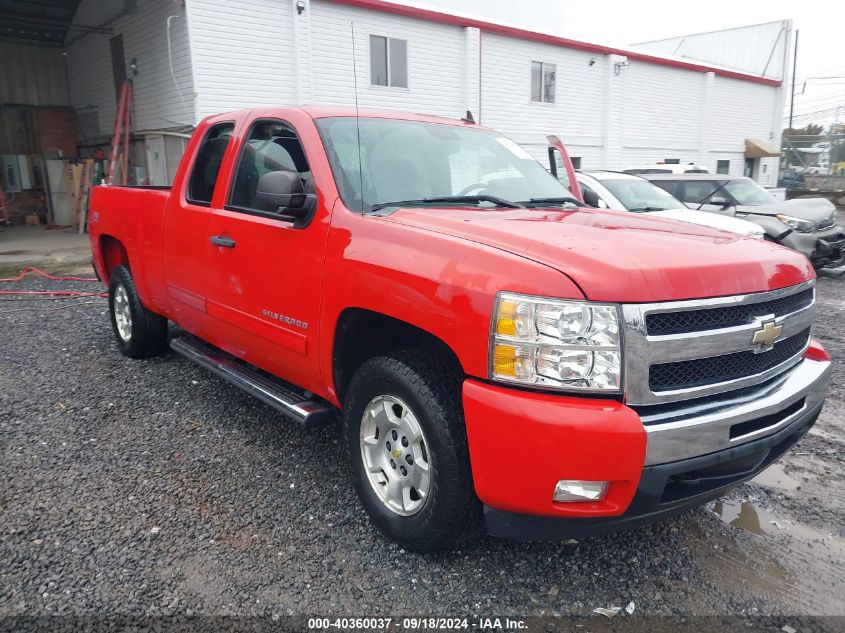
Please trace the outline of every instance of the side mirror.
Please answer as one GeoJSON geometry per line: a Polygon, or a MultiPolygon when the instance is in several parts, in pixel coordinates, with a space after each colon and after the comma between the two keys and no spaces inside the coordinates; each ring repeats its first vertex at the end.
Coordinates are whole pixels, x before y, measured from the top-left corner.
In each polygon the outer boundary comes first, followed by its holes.
{"type": "Polygon", "coordinates": [[[724,197],[720,196],[716,196],[709,199],[708,204],[716,205],[720,206],[725,207],[731,206],[731,203],[724,197]]]}
{"type": "Polygon", "coordinates": [[[594,190],[586,188],[582,188],[582,194],[585,204],[591,207],[599,208],[600,204],[600,199],[598,195],[594,190]]]}
{"type": "Polygon", "coordinates": [[[304,193],[301,180],[297,172],[286,170],[267,172],[259,178],[256,190],[258,208],[262,211],[284,217],[300,219],[307,218],[312,214],[316,207],[316,195],[304,193]]]}

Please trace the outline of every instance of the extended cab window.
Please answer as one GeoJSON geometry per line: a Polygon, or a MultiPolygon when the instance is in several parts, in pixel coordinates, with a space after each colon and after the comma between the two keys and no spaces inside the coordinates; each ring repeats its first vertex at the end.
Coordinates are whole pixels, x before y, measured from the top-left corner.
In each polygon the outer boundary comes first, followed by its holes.
{"type": "Polygon", "coordinates": [[[197,155],[190,178],[187,196],[189,202],[205,206],[210,205],[223,157],[231,138],[234,127],[233,123],[223,123],[215,126],[210,129],[203,140],[197,155]]]}
{"type": "Polygon", "coordinates": [[[259,121],[253,125],[240,157],[228,205],[241,209],[258,211],[257,186],[259,178],[267,173],[275,171],[286,171],[297,172],[303,184],[303,190],[307,193],[313,193],[314,189],[309,165],[301,144],[292,128],[280,121],[259,121]]]}

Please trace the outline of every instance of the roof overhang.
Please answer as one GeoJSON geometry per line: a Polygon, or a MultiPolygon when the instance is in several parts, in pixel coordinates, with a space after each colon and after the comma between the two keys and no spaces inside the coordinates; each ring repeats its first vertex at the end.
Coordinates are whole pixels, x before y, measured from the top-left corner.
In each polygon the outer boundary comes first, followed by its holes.
{"type": "Polygon", "coordinates": [[[707,73],[711,72],[718,76],[777,87],[782,85],[781,80],[754,75],[721,67],[678,58],[663,56],[637,49],[616,47],[593,43],[486,21],[471,17],[401,4],[384,0],[327,0],[334,3],[461,27],[474,27],[481,31],[515,38],[543,43],[604,55],[620,55],[632,60],[682,69],[695,72],[707,73]]]}
{"type": "Polygon", "coordinates": [[[762,140],[758,139],[745,139],[745,158],[781,157],[781,151],[762,140]]]}

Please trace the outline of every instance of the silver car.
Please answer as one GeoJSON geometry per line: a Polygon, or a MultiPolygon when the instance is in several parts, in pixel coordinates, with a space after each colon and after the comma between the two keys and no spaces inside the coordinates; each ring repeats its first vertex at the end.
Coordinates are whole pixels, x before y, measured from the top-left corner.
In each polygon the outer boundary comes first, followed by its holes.
{"type": "Polygon", "coordinates": [[[842,267],[845,263],[845,230],[836,223],[836,207],[826,198],[807,198],[779,201],[752,179],[746,177],[710,174],[643,174],[642,176],[684,202],[688,207],[732,217],[738,217],[759,224],[766,231],[766,238],[805,254],[817,269],[842,267]]]}
{"type": "Polygon", "coordinates": [[[638,176],[625,173],[603,170],[577,171],[575,176],[581,187],[585,202],[591,206],[636,212],[709,227],[731,232],[745,236],[763,239],[764,230],[756,224],[735,218],[689,209],[681,202],[656,185],[638,176]]]}

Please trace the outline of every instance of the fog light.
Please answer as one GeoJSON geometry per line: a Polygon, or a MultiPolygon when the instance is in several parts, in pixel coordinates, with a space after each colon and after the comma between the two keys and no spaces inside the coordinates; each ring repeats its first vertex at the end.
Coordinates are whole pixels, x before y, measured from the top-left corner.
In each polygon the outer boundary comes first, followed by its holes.
{"type": "Polygon", "coordinates": [[[607,488],[608,482],[600,481],[561,480],[556,485],[553,496],[553,502],[560,502],[597,501],[604,498],[607,488]]]}

